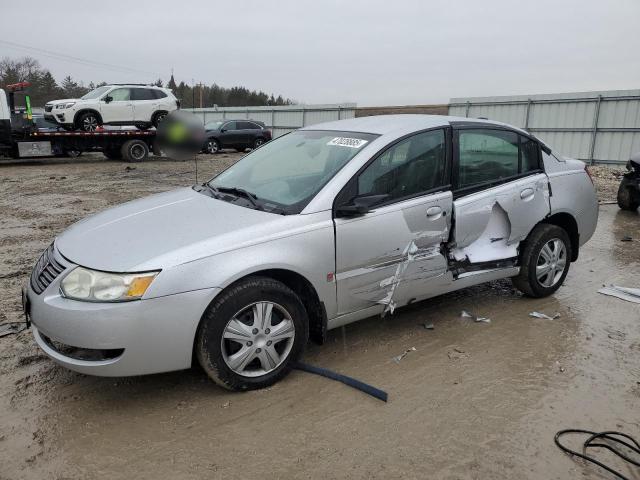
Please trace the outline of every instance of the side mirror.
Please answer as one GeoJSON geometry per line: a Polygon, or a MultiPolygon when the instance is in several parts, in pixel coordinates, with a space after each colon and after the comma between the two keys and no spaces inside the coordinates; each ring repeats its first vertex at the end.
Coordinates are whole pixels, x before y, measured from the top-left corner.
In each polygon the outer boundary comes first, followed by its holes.
{"type": "Polygon", "coordinates": [[[108,95],[106,96],[105,96],[103,100],[104,100],[105,103],[111,103],[109,102],[113,101],[113,97],[112,97],[108,95]]]}
{"type": "Polygon", "coordinates": [[[222,128],[220,131],[222,133],[224,133],[228,130],[226,128],[222,128]]]}
{"type": "Polygon", "coordinates": [[[388,198],[389,194],[383,194],[379,195],[373,195],[359,196],[354,198],[348,203],[343,205],[337,206],[335,212],[337,217],[351,217],[363,215],[372,211],[371,207],[382,202],[388,198]]]}

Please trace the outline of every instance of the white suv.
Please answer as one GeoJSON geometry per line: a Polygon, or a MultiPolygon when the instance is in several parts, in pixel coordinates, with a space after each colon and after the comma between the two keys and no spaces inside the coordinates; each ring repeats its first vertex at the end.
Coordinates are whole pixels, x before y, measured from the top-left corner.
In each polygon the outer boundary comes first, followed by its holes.
{"type": "Polygon", "coordinates": [[[141,129],[156,127],[161,120],[170,112],[179,108],[179,102],[170,89],[155,86],[131,84],[116,84],[99,87],[78,99],[67,99],[51,101],[46,104],[44,115],[45,119],[52,121],[69,130],[82,130],[88,132],[94,131],[101,125],[133,125],[141,129]]]}

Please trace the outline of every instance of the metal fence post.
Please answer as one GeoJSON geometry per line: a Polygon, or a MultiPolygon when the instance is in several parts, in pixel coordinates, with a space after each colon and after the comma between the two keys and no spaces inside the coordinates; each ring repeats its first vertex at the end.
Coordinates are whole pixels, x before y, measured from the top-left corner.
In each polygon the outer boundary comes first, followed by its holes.
{"type": "Polygon", "coordinates": [[[206,113],[207,113],[205,109],[202,113],[203,113],[203,123],[206,124],[206,113]]]}
{"type": "Polygon", "coordinates": [[[274,135],[275,123],[275,110],[276,109],[272,108],[271,113],[271,125],[272,135],[274,135]]]}
{"type": "Polygon", "coordinates": [[[338,108],[338,120],[341,120],[341,114],[342,108],[340,105],[338,108]]]}
{"type": "Polygon", "coordinates": [[[594,155],[596,139],[597,133],[600,108],[602,97],[601,95],[598,95],[595,108],[594,115],[592,131],[590,147],[589,158],[589,164],[593,166],[594,159],[594,155]]]}
{"type": "Polygon", "coordinates": [[[529,98],[527,103],[525,119],[524,128],[524,130],[528,130],[530,113],[531,103],[532,105],[532,100],[529,98]]]}
{"type": "Polygon", "coordinates": [[[302,127],[306,126],[306,109],[303,105],[302,110],[302,127]]]}
{"type": "Polygon", "coordinates": [[[222,119],[225,120],[226,118],[226,110],[223,110],[222,114],[223,113],[222,119]]]}
{"type": "Polygon", "coordinates": [[[471,103],[467,101],[466,106],[465,117],[468,118],[469,116],[470,104],[471,103]]]}

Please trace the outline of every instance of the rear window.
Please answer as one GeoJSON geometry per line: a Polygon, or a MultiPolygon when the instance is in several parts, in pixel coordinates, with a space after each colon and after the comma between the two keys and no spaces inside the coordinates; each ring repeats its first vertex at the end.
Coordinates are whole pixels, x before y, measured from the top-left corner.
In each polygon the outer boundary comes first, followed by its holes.
{"type": "Polygon", "coordinates": [[[244,122],[240,121],[239,123],[238,121],[238,129],[243,130],[250,130],[261,129],[261,127],[256,124],[252,122],[244,122]]]}

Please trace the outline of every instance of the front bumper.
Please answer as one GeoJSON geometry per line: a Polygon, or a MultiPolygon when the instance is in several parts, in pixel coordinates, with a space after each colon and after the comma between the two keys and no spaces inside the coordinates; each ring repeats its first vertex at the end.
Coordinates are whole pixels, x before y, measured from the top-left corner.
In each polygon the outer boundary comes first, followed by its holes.
{"type": "Polygon", "coordinates": [[[197,327],[204,310],[219,291],[215,288],[199,290],[145,300],[117,303],[91,303],[67,299],[60,294],[59,283],[71,269],[67,261],[67,269],[40,294],[36,294],[30,285],[25,289],[26,301],[35,339],[41,349],[58,364],[75,371],[98,376],[124,376],[148,374],[184,369],[191,366],[193,345],[197,327]],[[90,355],[87,359],[68,354],[65,350],[55,348],[55,344],[64,344],[77,350],[116,353],[100,358],[90,355]]]}
{"type": "Polygon", "coordinates": [[[71,123],[67,121],[67,116],[64,111],[57,111],[54,109],[50,112],[45,112],[43,115],[45,120],[51,121],[60,124],[71,123]]]}

